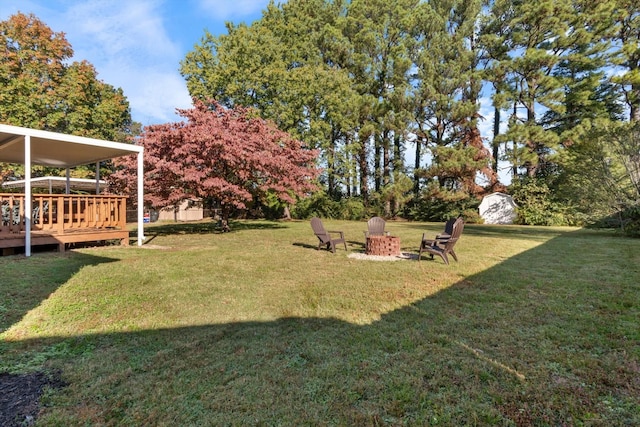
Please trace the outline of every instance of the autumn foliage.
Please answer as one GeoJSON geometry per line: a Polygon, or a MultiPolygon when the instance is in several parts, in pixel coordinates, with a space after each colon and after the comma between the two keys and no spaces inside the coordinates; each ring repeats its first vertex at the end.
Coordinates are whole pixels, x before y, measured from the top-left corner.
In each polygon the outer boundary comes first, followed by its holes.
{"type": "Polygon", "coordinates": [[[112,86],[98,79],[98,74],[93,65],[86,61],[72,61],[73,49],[62,32],[55,32],[33,14],[27,15],[19,12],[0,22],[0,72],[0,123],[116,141],[123,140],[122,132],[127,132],[131,124],[129,104],[121,89],[112,86]]]}
{"type": "MultiPolygon", "coordinates": [[[[177,111],[186,121],[145,127],[137,143],[144,147],[145,202],[155,207],[169,206],[187,198],[201,197],[213,199],[225,208],[246,208],[248,203],[257,199],[263,200],[275,198],[283,202],[292,203],[295,198],[316,190],[315,180],[319,172],[314,165],[319,152],[305,148],[304,144],[276,128],[274,124],[252,115],[250,110],[241,107],[228,109],[215,102],[208,104],[194,100],[194,108],[177,111]]],[[[129,194],[135,194],[136,158],[123,158],[111,179],[115,187],[129,194]]]]}

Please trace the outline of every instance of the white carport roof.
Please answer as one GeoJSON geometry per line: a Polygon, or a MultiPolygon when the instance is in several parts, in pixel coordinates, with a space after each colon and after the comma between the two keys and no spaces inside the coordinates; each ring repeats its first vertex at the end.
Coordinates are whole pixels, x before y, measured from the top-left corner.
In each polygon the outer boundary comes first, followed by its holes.
{"type": "Polygon", "coordinates": [[[25,164],[25,137],[30,136],[31,152],[31,164],[36,165],[63,168],[69,168],[81,165],[92,164],[122,156],[142,152],[142,147],[134,145],[63,134],[0,124],[0,162],[25,164]]]}
{"type": "MultiPolygon", "coordinates": [[[[138,245],[142,245],[143,235],[143,147],[135,145],[101,140],[8,125],[0,124],[0,162],[24,164],[25,168],[25,179],[27,183],[31,182],[31,165],[37,165],[62,168],[69,168],[81,165],[92,164],[126,155],[137,154],[138,164],[138,245]]],[[[25,190],[25,210],[28,216],[26,224],[25,255],[30,256],[31,206],[31,185],[26,185],[25,190]]]]}

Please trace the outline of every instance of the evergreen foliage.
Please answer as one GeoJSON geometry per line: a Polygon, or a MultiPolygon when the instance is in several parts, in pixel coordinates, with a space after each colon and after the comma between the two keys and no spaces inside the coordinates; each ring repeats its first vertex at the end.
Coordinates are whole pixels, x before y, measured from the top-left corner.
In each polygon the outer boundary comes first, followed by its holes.
{"type": "Polygon", "coordinates": [[[597,212],[584,212],[586,190],[572,194],[570,188],[584,188],[597,157],[588,157],[593,149],[605,153],[612,150],[595,142],[590,134],[595,122],[623,121],[627,110],[634,121],[637,109],[638,7],[628,0],[602,2],[546,0],[535,2],[508,0],[363,1],[319,0],[292,0],[281,5],[271,4],[253,25],[228,26],[228,34],[215,37],[207,34],[181,64],[192,95],[201,98],[214,97],[227,106],[251,105],[263,116],[320,150],[324,192],[308,204],[322,207],[314,212],[335,218],[341,210],[328,202],[358,197],[366,209],[388,217],[400,214],[417,219],[440,219],[472,210],[483,194],[506,188],[498,180],[498,161],[507,161],[511,166],[514,192],[520,197],[532,196],[531,204],[522,203],[521,222],[553,224],[589,222],[612,212],[611,203],[600,197],[597,212]],[[483,139],[478,129],[480,99],[492,87],[496,118],[493,140],[483,139]],[[395,192],[397,176],[413,177],[413,199],[395,192]],[[407,148],[414,148],[414,167],[406,168],[407,148]],[[608,72],[613,66],[620,70],[615,76],[608,72]],[[401,209],[406,201],[411,208],[401,209]]]}

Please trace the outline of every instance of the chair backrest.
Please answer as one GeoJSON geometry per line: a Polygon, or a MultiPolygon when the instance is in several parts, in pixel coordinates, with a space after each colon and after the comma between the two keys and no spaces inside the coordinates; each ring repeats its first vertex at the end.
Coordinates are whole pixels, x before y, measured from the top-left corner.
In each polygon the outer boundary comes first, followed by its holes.
{"type": "Polygon", "coordinates": [[[452,218],[448,220],[447,220],[445,224],[444,234],[450,235],[452,234],[454,225],[459,218],[452,218]]]}
{"type": "Polygon", "coordinates": [[[325,229],[320,218],[314,217],[311,220],[311,226],[314,232],[314,233],[322,242],[329,241],[330,239],[329,235],[325,229]]]}
{"type": "Polygon", "coordinates": [[[464,220],[460,217],[454,222],[451,233],[451,238],[447,239],[444,245],[445,251],[450,251],[455,245],[457,241],[460,237],[464,228],[464,220]]]}
{"type": "Polygon", "coordinates": [[[455,218],[451,218],[445,222],[445,229],[443,233],[444,234],[452,235],[454,227],[454,225],[458,224],[462,224],[463,228],[464,226],[464,221],[462,216],[459,216],[455,218]]]}
{"type": "Polygon", "coordinates": [[[369,235],[384,235],[386,222],[383,218],[375,216],[377,217],[373,217],[367,222],[368,232],[369,235]]]}
{"type": "Polygon", "coordinates": [[[454,223],[454,230],[452,230],[452,237],[453,237],[459,238],[464,228],[464,221],[462,217],[458,217],[454,223]],[[454,233],[458,233],[455,236],[454,235],[454,233]]]}

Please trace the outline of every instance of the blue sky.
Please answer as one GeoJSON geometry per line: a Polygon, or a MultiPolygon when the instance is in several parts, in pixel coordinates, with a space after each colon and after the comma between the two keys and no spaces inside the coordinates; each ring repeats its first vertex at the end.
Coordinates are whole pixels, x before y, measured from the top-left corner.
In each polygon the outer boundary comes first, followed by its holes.
{"type": "Polygon", "coordinates": [[[214,35],[226,34],[225,21],[250,23],[261,17],[261,12],[268,4],[270,0],[0,0],[0,20],[5,20],[15,12],[32,13],[56,32],[64,32],[74,51],[73,60],[86,60],[94,65],[98,73],[98,78],[111,85],[122,88],[130,103],[133,119],[145,125],[176,121],[180,119],[175,113],[175,108],[188,108],[191,104],[185,81],[179,73],[179,63],[185,56],[201,39],[206,29],[214,35]]]}

